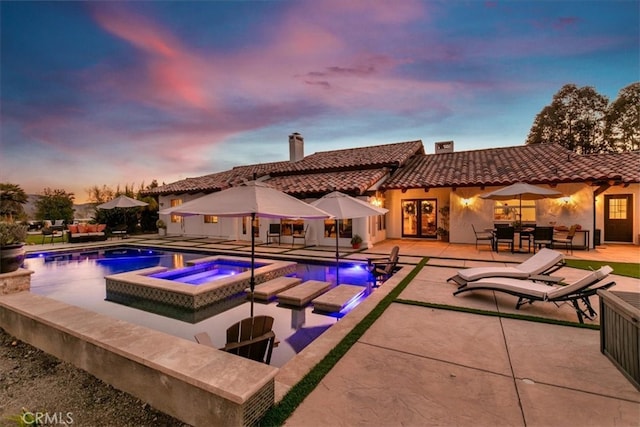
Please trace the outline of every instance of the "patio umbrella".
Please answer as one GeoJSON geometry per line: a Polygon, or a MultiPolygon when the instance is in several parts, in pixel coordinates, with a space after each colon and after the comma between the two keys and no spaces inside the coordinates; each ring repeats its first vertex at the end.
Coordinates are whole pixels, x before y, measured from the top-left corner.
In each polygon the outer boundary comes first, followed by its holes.
{"type": "MultiPolygon", "coordinates": [[[[233,217],[251,216],[252,227],[256,217],[277,218],[320,219],[330,218],[332,216],[324,211],[282,192],[275,189],[264,183],[256,181],[251,181],[242,185],[230,188],[198,198],[178,206],[162,210],[158,213],[184,216],[199,215],[209,215],[233,217]]],[[[253,293],[255,286],[254,269],[255,261],[255,235],[252,229],[251,234],[251,275],[250,280],[251,302],[251,315],[253,318],[253,293]]]]}
{"type": "MultiPolygon", "coordinates": [[[[96,206],[96,208],[108,210],[113,209],[123,209],[147,206],[148,203],[134,199],[125,195],[121,195],[109,201],[96,206]]],[[[126,227],[126,216],[123,217],[124,221],[126,227]]]]}
{"type": "Polygon", "coordinates": [[[339,285],[339,241],[338,220],[342,220],[352,218],[361,218],[386,214],[388,210],[384,208],[379,208],[363,201],[347,195],[338,191],[334,191],[311,203],[312,205],[321,209],[329,213],[334,217],[336,236],[336,285],[339,285]]]}
{"type": "Polygon", "coordinates": [[[562,196],[562,193],[557,191],[525,183],[519,182],[503,188],[478,196],[485,199],[500,200],[505,200],[518,199],[520,204],[520,218],[521,220],[522,206],[522,200],[537,200],[547,198],[557,198],[562,196]]]}
{"type": "Polygon", "coordinates": [[[108,202],[95,206],[100,209],[128,208],[146,206],[148,205],[148,203],[131,198],[125,195],[121,195],[108,202]]]}

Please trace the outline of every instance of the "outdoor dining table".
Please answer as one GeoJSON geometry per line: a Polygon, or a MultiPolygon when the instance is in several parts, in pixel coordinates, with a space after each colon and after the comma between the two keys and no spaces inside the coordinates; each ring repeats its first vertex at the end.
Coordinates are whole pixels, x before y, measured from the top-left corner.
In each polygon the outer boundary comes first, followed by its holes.
{"type": "MultiPolygon", "coordinates": [[[[535,228],[531,227],[524,227],[526,228],[519,229],[515,228],[515,233],[518,234],[519,247],[518,252],[522,252],[522,240],[523,236],[530,236],[535,230],[535,228]]],[[[484,231],[492,233],[495,240],[496,228],[485,228],[484,231]]],[[[529,245],[526,252],[529,253],[530,251],[530,245],[529,245]]],[[[515,234],[514,236],[514,241],[515,239],[515,234]]]]}

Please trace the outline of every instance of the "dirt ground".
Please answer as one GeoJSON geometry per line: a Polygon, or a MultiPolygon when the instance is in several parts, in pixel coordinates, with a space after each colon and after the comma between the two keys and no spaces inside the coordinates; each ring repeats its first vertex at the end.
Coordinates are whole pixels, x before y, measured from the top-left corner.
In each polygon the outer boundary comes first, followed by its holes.
{"type": "Polygon", "coordinates": [[[15,426],[20,425],[16,420],[22,418],[29,422],[30,413],[39,413],[43,425],[104,426],[186,426],[182,422],[154,409],[144,402],[128,394],[118,390],[70,364],[62,361],[16,339],[0,328],[0,426],[15,426]],[[23,410],[28,412],[22,417],[23,410]]]}

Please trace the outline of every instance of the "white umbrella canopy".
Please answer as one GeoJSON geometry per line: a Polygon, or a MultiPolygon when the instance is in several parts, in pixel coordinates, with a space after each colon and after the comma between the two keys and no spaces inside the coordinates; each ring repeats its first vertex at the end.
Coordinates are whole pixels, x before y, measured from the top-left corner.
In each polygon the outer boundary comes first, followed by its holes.
{"type": "Polygon", "coordinates": [[[339,284],[339,247],[338,219],[361,218],[386,214],[388,210],[384,208],[379,208],[363,201],[340,192],[334,191],[311,203],[312,205],[321,209],[331,214],[335,219],[336,241],[336,285],[339,284]]]}
{"type": "Polygon", "coordinates": [[[96,208],[101,209],[106,209],[106,210],[118,208],[128,208],[146,206],[148,205],[148,203],[131,198],[125,195],[121,195],[109,201],[96,206],[96,208]]]}
{"type": "Polygon", "coordinates": [[[485,199],[500,200],[504,200],[519,199],[520,205],[520,219],[522,216],[522,200],[538,200],[546,198],[557,198],[562,196],[563,194],[557,191],[521,182],[518,182],[503,188],[478,196],[485,199]]]}
{"type": "MultiPolygon", "coordinates": [[[[244,184],[207,195],[175,207],[161,210],[159,214],[170,214],[183,216],[202,215],[209,215],[233,217],[252,216],[252,225],[256,217],[280,218],[319,219],[331,218],[331,214],[275,189],[264,183],[256,181],[251,181],[244,184]]],[[[255,235],[251,231],[251,275],[250,280],[251,302],[251,315],[253,318],[253,294],[255,286],[254,268],[255,264],[255,235]]]]}
{"type": "Polygon", "coordinates": [[[361,200],[340,192],[334,191],[309,204],[329,213],[337,219],[360,218],[385,214],[389,211],[384,208],[379,208],[361,200]]]}
{"type": "Polygon", "coordinates": [[[254,214],[260,217],[278,218],[322,219],[332,217],[328,213],[265,184],[257,181],[250,181],[243,185],[230,188],[195,199],[178,206],[161,210],[159,214],[171,214],[185,216],[194,215],[241,216],[248,216],[254,214]]]}
{"type": "Polygon", "coordinates": [[[525,183],[519,182],[491,192],[480,195],[481,198],[497,200],[508,200],[518,198],[522,200],[537,200],[547,198],[557,198],[562,196],[562,193],[557,191],[540,187],[525,183]]]}

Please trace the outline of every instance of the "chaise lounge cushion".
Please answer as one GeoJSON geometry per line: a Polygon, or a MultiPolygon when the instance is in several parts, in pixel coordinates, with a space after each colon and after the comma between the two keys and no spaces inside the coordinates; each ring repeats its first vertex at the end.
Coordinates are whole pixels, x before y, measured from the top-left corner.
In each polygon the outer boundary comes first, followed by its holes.
{"type": "Polygon", "coordinates": [[[575,293],[602,279],[610,274],[614,270],[609,266],[604,266],[599,269],[591,272],[575,282],[564,286],[551,286],[530,281],[511,278],[498,277],[494,278],[487,278],[468,283],[467,288],[472,291],[474,288],[483,289],[488,289],[510,293],[517,293],[525,296],[530,296],[543,301],[551,300],[552,301],[575,293]]]}
{"type": "Polygon", "coordinates": [[[458,276],[467,282],[489,277],[500,277],[527,278],[532,275],[540,274],[547,270],[551,267],[563,261],[564,257],[562,253],[548,248],[543,248],[537,253],[522,263],[512,267],[475,267],[458,271],[458,276]]]}

